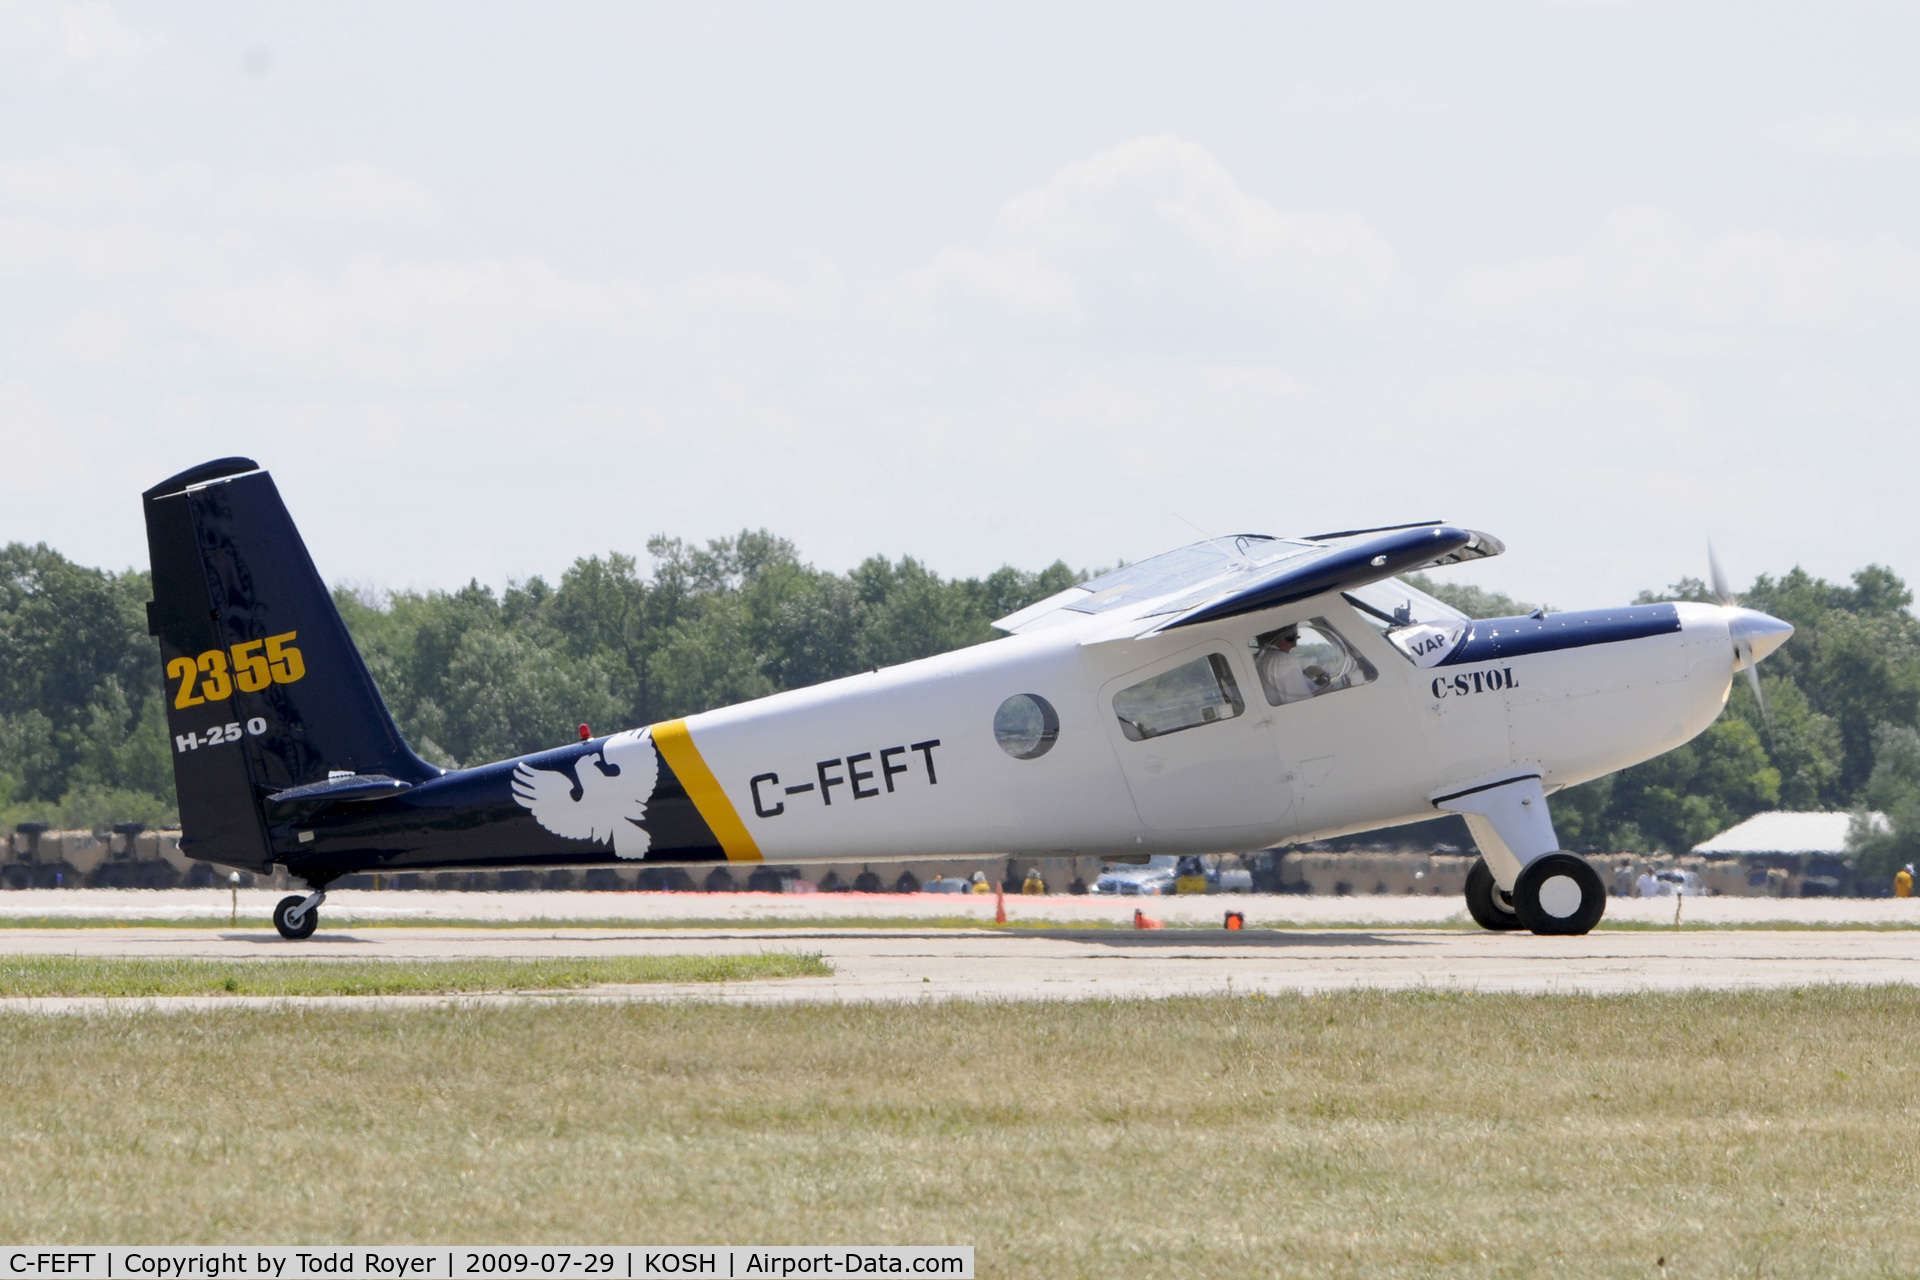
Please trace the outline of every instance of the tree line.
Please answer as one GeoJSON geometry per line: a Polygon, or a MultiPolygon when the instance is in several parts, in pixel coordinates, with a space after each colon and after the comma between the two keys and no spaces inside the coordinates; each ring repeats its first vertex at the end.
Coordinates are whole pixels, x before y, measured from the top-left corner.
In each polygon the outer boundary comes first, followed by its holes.
{"type": "Polygon", "coordinates": [[[650,572],[643,574],[635,557],[619,553],[578,559],[553,586],[538,576],[496,593],[475,581],[455,592],[336,592],[336,599],[398,724],[421,755],[444,766],[470,765],[556,745],[577,722],[621,728],[655,722],[980,643],[995,636],[990,622],[1085,579],[1060,561],[1035,574],[1006,566],[982,578],[944,579],[913,558],[872,557],[843,575],[804,564],[792,543],[760,530],[695,546],[663,536],[649,541],[650,572]]]}
{"type": "MultiPolygon", "coordinates": [[[[579,722],[612,728],[644,724],[991,640],[991,621],[1087,578],[1060,561],[1036,573],[1006,567],[980,578],[943,578],[913,558],[872,557],[844,574],[806,564],[792,543],[761,529],[697,545],[662,536],[647,543],[647,565],[622,552],[577,559],[553,584],[538,576],[496,591],[475,581],[455,591],[336,590],[335,599],[401,729],[424,758],[453,768],[554,746],[579,722]]],[[[1795,638],[1761,665],[1769,719],[1740,679],[1721,718],[1696,740],[1666,755],[1555,796],[1554,817],[1563,842],[1573,848],[1681,851],[1761,809],[1881,809],[1892,816],[1891,832],[1860,831],[1862,872],[1878,875],[1920,855],[1920,627],[1907,586],[1889,570],[1869,565],[1842,585],[1797,570],[1757,579],[1741,601],[1795,624],[1795,638]]],[[[176,815],[157,648],[145,629],[148,574],[81,567],[44,545],[0,548],[0,821],[95,827],[128,820],[161,826],[176,815]]],[[[1415,584],[1477,618],[1525,613],[1531,605],[1469,585],[1418,576],[1415,584]]],[[[1710,599],[1702,582],[1686,579],[1635,602],[1710,599]]]]}
{"type": "MultiPolygon", "coordinates": [[[[459,767],[547,748],[569,739],[578,722],[611,729],[641,725],[963,647],[994,637],[990,622],[1087,578],[1061,561],[1035,573],[1006,566],[981,578],[944,578],[913,558],[871,557],[843,575],[803,563],[792,543],[761,529],[697,545],[661,536],[648,542],[648,568],[622,552],[578,559],[553,584],[537,576],[498,592],[475,581],[455,591],[335,591],[334,597],[399,727],[417,752],[437,765],[459,767]]],[[[145,631],[150,575],[81,567],[44,545],[0,547],[0,825],[35,820],[73,829],[136,821],[155,826],[178,820],[157,644],[145,631]]]]}

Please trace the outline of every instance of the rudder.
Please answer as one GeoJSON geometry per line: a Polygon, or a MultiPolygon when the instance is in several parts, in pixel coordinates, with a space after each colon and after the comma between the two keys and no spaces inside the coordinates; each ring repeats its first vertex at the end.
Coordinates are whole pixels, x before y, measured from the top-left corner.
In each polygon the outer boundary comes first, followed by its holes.
{"type": "Polygon", "coordinates": [[[270,825],[262,802],[276,791],[327,780],[331,773],[377,774],[412,784],[440,774],[406,746],[268,474],[249,458],[227,458],[204,464],[163,481],[143,495],[155,597],[148,607],[149,631],[159,639],[185,852],[195,858],[264,871],[271,867],[280,836],[270,825]]]}

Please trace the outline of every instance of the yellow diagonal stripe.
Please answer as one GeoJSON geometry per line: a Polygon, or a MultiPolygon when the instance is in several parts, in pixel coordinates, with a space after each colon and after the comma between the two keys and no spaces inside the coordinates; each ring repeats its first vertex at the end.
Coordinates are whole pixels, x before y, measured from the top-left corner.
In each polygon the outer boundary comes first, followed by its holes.
{"type": "Polygon", "coordinates": [[[683,718],[652,726],[652,740],[689,795],[696,808],[718,840],[729,861],[762,861],[762,855],[727,796],[699,753],[683,718]]]}

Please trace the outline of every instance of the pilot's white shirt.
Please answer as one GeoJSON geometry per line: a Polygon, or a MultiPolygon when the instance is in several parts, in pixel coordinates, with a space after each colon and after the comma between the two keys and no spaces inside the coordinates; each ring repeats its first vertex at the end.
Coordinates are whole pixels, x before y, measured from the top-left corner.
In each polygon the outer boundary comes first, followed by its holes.
{"type": "Polygon", "coordinates": [[[1318,692],[1308,679],[1296,657],[1273,646],[1265,646],[1258,653],[1256,663],[1264,688],[1270,702],[1284,704],[1310,699],[1318,692]]]}

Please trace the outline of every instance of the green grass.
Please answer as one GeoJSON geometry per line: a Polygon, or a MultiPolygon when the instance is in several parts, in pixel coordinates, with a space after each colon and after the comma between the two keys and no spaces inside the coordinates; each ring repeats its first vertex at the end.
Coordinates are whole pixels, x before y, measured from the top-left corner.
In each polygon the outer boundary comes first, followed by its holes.
{"type": "Polygon", "coordinates": [[[423,960],[419,961],[312,959],[227,960],[32,956],[0,956],[0,997],[242,995],[271,997],[448,994],[467,992],[572,990],[606,984],[715,982],[828,975],[833,971],[818,954],[761,953],[752,955],[640,956],[581,958],[423,960]]]}
{"type": "Polygon", "coordinates": [[[982,1276],[1824,1277],[1909,1275],[1920,1247],[1919,991],[1901,988],[1592,997],[1403,993],[1076,1003],[793,1006],[536,1004],[399,1011],[287,1008],[61,1017],[0,1014],[0,1240],[47,1242],[827,1242],[975,1243],[982,1276]]]}

